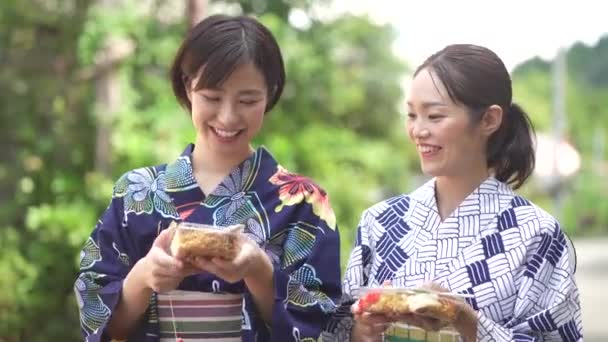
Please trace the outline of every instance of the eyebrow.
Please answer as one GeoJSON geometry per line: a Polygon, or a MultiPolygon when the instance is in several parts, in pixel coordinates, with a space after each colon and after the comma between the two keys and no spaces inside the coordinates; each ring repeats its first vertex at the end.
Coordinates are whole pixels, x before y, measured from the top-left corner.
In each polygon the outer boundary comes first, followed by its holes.
{"type": "MultiPolygon", "coordinates": [[[[422,102],[421,105],[424,109],[427,109],[431,107],[440,106],[448,106],[445,103],[437,101],[429,101],[425,102],[422,102]]],[[[412,103],[408,101],[407,104],[408,106],[412,107],[413,105],[412,103]]]]}
{"type": "Polygon", "coordinates": [[[238,92],[240,96],[241,95],[260,95],[264,93],[264,91],[257,89],[245,89],[247,90],[242,90],[238,92]]]}
{"type": "MultiPolygon", "coordinates": [[[[264,91],[263,91],[259,89],[246,89],[238,91],[238,95],[259,95],[264,94],[264,91]]],[[[217,92],[223,92],[225,91],[221,88],[217,87],[213,87],[209,88],[203,88],[199,90],[205,90],[205,89],[217,92]]]]}

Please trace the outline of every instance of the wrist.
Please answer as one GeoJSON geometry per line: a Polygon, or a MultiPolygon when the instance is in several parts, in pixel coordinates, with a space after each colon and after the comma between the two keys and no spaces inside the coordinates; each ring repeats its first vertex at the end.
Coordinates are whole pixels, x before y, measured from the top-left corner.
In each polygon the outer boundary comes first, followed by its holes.
{"type": "Polygon", "coordinates": [[[127,275],[123,283],[123,290],[127,287],[133,290],[140,291],[153,292],[152,287],[147,283],[149,283],[145,273],[147,268],[146,263],[146,256],[136,262],[132,269],[127,275]]]}
{"type": "Polygon", "coordinates": [[[244,278],[246,283],[257,282],[261,280],[265,280],[269,277],[272,278],[273,266],[269,258],[264,251],[260,248],[257,253],[254,261],[248,273],[244,278]]]}
{"type": "Polygon", "coordinates": [[[354,321],[354,323],[351,329],[351,331],[350,342],[357,342],[361,341],[358,322],[354,321]]]}
{"type": "Polygon", "coordinates": [[[477,315],[476,311],[472,309],[468,304],[463,303],[454,323],[453,324],[454,327],[462,337],[463,341],[468,342],[472,342],[476,341],[477,327],[477,315]]]}

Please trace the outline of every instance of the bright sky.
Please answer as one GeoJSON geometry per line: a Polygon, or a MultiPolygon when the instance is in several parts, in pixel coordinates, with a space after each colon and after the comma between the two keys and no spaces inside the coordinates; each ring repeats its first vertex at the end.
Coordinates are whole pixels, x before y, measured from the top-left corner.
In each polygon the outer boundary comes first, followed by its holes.
{"type": "Polygon", "coordinates": [[[335,10],[353,12],[359,14],[367,14],[373,19],[381,23],[389,22],[399,30],[399,37],[395,47],[398,53],[402,56],[414,67],[421,63],[426,57],[451,43],[473,43],[485,46],[496,52],[510,69],[529,58],[536,56],[552,58],[560,47],[568,47],[578,40],[593,46],[601,36],[608,35],[608,1],[602,0],[500,0],[335,0],[335,10]]]}

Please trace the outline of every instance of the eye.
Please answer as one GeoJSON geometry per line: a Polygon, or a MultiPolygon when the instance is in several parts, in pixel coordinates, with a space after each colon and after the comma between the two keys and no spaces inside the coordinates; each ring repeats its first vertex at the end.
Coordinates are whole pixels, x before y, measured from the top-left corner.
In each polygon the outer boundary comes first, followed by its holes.
{"type": "Polygon", "coordinates": [[[432,114],[428,116],[430,120],[435,121],[437,121],[443,118],[444,117],[446,116],[442,114],[432,114]]]}
{"type": "Polygon", "coordinates": [[[253,105],[259,102],[261,100],[253,99],[244,99],[239,101],[241,104],[248,105],[253,105]]]}
{"type": "Polygon", "coordinates": [[[407,113],[407,116],[409,120],[414,120],[416,118],[416,114],[414,113],[407,113]]]}
{"type": "Polygon", "coordinates": [[[202,95],[202,96],[206,101],[211,102],[218,102],[222,99],[221,98],[216,96],[202,95]]]}

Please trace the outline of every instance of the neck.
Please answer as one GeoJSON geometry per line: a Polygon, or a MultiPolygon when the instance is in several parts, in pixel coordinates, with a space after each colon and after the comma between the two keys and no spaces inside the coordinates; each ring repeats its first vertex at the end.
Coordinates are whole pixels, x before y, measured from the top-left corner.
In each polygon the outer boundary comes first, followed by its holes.
{"type": "Polygon", "coordinates": [[[490,174],[488,168],[483,168],[465,175],[436,177],[435,195],[440,216],[442,221],[446,218],[461,204],[463,200],[475,190],[482,182],[488,178],[490,174]]]}
{"type": "Polygon", "coordinates": [[[248,148],[238,152],[229,154],[218,152],[205,147],[204,142],[199,141],[197,140],[192,156],[192,167],[195,174],[226,174],[249,157],[254,151],[252,147],[248,145],[248,148]]]}

